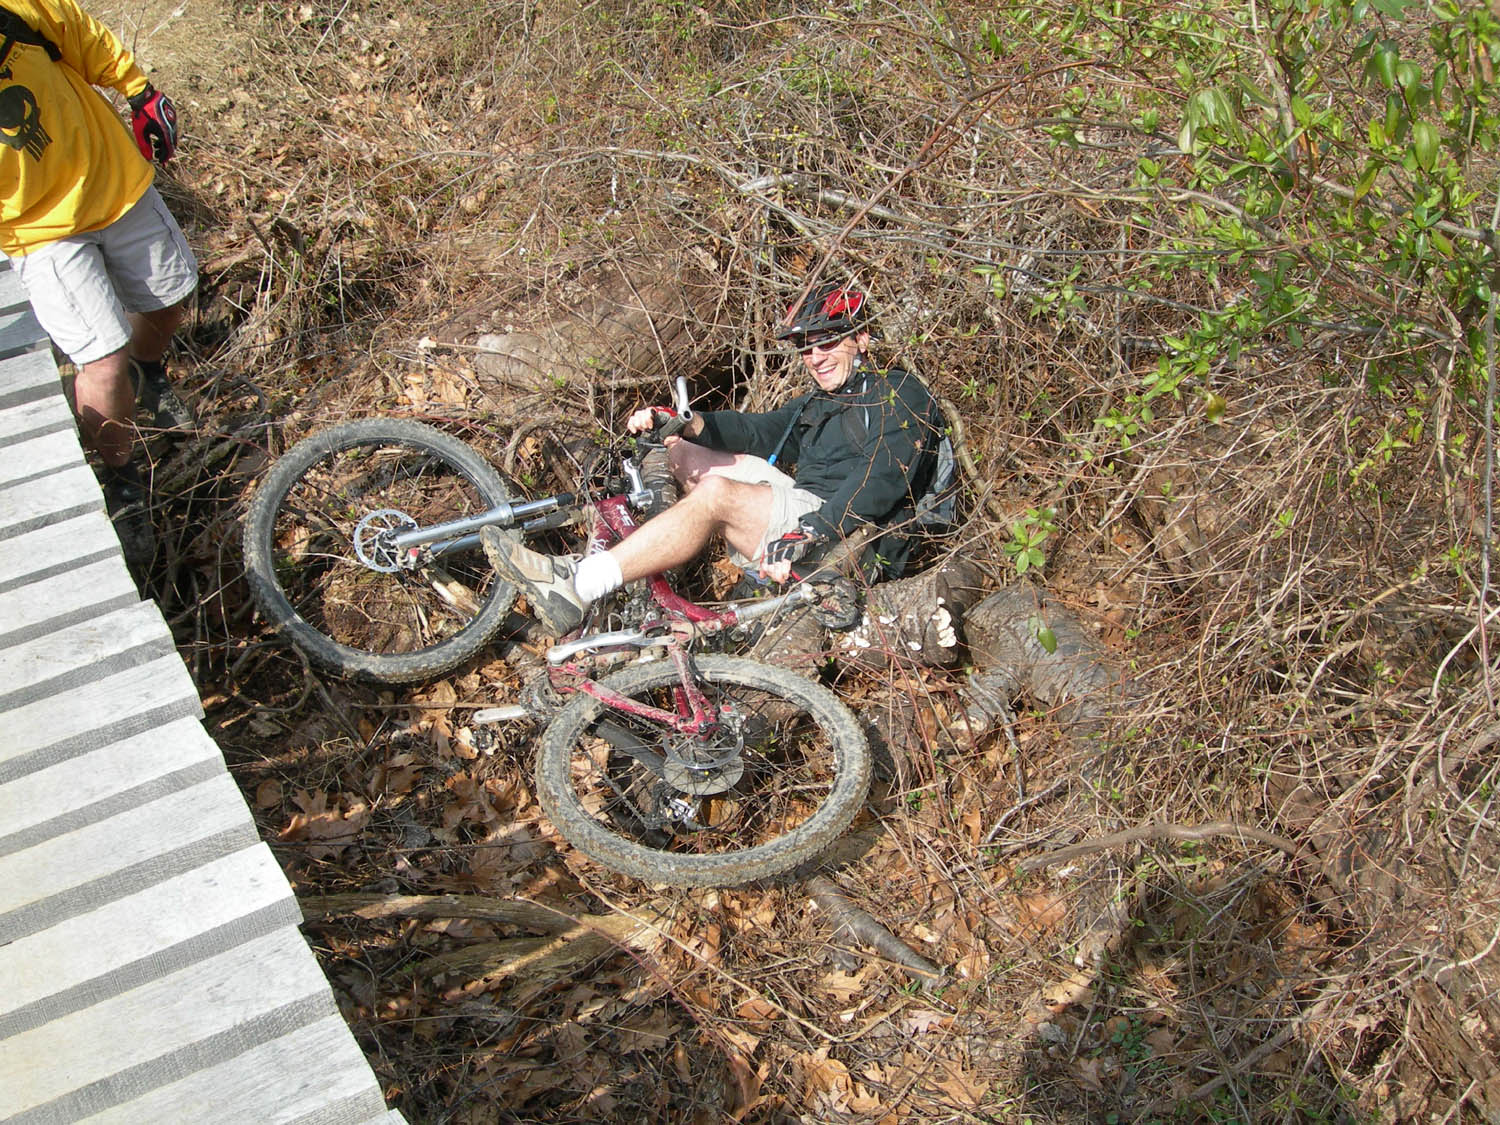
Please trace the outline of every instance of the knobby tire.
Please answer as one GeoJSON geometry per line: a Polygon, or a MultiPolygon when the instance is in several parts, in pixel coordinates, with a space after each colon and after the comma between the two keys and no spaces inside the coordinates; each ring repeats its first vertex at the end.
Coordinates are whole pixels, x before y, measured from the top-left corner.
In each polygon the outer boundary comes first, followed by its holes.
{"type": "MultiPolygon", "coordinates": [[[[693,661],[710,700],[734,703],[745,715],[745,773],[730,791],[697,800],[694,810],[711,819],[715,802],[723,819],[698,831],[670,832],[652,828],[636,816],[666,784],[620,748],[632,739],[657,754],[672,735],[659,727],[628,717],[584,693],[575,695],[545,728],[535,768],[540,802],[556,828],[576,847],[608,868],[652,882],[689,886],[732,886],[776,875],[821,854],[848,826],[864,802],[871,776],[871,758],[864,732],[854,715],[830,690],[785,669],[735,657],[702,654],[693,661]]],[[[601,682],[624,695],[670,709],[677,673],[670,660],[633,666],[601,682]]]]}
{"type": "Polygon", "coordinates": [[[440,559],[439,566],[385,574],[365,567],[355,556],[352,535],[358,519],[380,508],[401,509],[425,526],[475,514],[509,499],[509,491],[493,468],[465,443],[428,425],[401,419],[368,419],[331,427],[298,443],[280,458],[254,494],[244,524],[244,558],[250,591],[265,617],[289,641],[320,666],[354,679],[395,685],[426,680],[453,669],[480,651],[499,632],[516,594],[512,585],[497,581],[479,548],[440,559]],[[438,595],[437,585],[460,592],[459,605],[438,595]]]}

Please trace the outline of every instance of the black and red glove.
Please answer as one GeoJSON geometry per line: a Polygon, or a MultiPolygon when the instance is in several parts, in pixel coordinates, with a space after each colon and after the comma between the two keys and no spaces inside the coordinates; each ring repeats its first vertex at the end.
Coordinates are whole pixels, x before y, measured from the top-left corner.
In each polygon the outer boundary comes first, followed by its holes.
{"type": "Polygon", "coordinates": [[[175,153],[178,141],[177,113],[171,100],[148,84],[141,92],[129,98],[134,136],[138,147],[146,159],[165,164],[175,153]]]}
{"type": "Polygon", "coordinates": [[[824,539],[804,527],[787,533],[779,538],[768,543],[764,556],[764,563],[768,566],[783,562],[794,563],[800,560],[810,552],[823,544],[824,539]]]}
{"type": "Polygon", "coordinates": [[[653,431],[652,435],[656,440],[663,441],[667,438],[680,435],[688,423],[678,411],[670,407],[658,406],[651,408],[653,421],[653,431]]]}

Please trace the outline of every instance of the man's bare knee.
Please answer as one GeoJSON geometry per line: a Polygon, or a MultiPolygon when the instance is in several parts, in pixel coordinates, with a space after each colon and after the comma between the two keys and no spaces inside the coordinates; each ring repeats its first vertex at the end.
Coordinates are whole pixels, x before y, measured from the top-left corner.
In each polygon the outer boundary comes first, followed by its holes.
{"type": "Polygon", "coordinates": [[[685,489],[690,492],[717,469],[725,469],[735,464],[735,455],[707,448],[685,440],[674,444],[669,454],[671,468],[675,476],[685,489]]]}
{"type": "Polygon", "coordinates": [[[688,496],[694,503],[717,518],[722,518],[725,513],[739,506],[744,500],[743,490],[749,486],[712,473],[698,477],[688,496]]]}

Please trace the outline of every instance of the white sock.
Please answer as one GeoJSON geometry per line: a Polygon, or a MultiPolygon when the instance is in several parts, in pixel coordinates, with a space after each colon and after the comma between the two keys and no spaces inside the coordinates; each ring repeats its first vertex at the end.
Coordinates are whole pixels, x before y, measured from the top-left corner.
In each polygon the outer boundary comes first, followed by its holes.
{"type": "Polygon", "coordinates": [[[623,576],[619,565],[614,556],[607,552],[588,555],[580,561],[576,569],[574,582],[575,590],[581,599],[589,604],[623,585],[623,576]]]}

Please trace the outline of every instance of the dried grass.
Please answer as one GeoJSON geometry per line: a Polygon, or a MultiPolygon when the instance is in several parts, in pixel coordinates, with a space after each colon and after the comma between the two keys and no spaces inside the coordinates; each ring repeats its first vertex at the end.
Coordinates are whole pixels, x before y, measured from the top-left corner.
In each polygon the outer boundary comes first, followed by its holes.
{"type": "MultiPolygon", "coordinates": [[[[1223,300],[1234,273],[1177,275],[1170,288],[1140,292],[1182,221],[1172,200],[1144,228],[1131,178],[1139,140],[1098,128],[1072,148],[1047,142],[1076,73],[1019,43],[1002,65],[969,52],[982,11],[870,5],[843,15],[776,5],[532,5],[462,10],[358,4],[258,9],[243,81],[278,97],[227,98],[195,135],[169,196],[201,250],[207,280],[184,371],[202,406],[202,433],[182,446],[155,439],[166,552],[153,577],[226,752],[299,890],[479,894],[535,900],[575,915],[649,906],[669,919],[655,953],[616,953],[549,978],[474,987],[472,970],[422,968],[433,955],[529,936],[497,923],[334,918],[308,930],[394,1104],[414,1120],[1106,1120],[1309,1120],[1493,1113],[1500,1100],[1464,1081],[1459,1038],[1493,1059],[1496,1037],[1496,742],[1487,625],[1477,631],[1473,557],[1487,529],[1469,460],[1479,434],[1474,404],[1435,378],[1368,395],[1361,339],[1333,332],[1297,351],[1269,348],[1211,376],[1230,408],[1213,426],[1190,399],[1157,411],[1156,436],[1124,452],[1094,422],[1135,388],[1162,345],[1223,300]],[[839,879],[868,910],[952,976],[944,989],[914,992],[890,965],[828,961],[827,930],[794,884],[707,895],[642,888],[581,863],[552,832],[530,798],[525,738],[486,753],[464,726],[471,708],[513,695],[518,672],[502,660],[445,680],[421,699],[324,683],[257,631],[238,575],[235,520],[263,460],[306,430],[353,415],[395,411],[444,421],[499,460],[516,422],[545,411],[608,427],[648,392],[627,382],[501,400],[482,394],[468,354],[416,347],[460,308],[565,316],[578,283],[615,263],[689,259],[719,285],[703,311],[714,395],[758,409],[788,393],[768,329],[812,265],[834,249],[885,309],[883,355],[905,357],[961,412],[974,476],[958,550],[1003,576],[1004,512],[1049,502],[1060,509],[1046,583],[1128,666],[1137,694],[1100,755],[1034,711],[976,742],[962,732],[960,678],[913,672],[924,714],[906,776],[879,793],[839,879]],[[1249,842],[1147,840],[1022,878],[1022,859],[1136,826],[1224,821],[1250,825],[1305,845],[1295,859],[1249,842]],[[1047,285],[1074,272],[1075,306],[1046,304],[1047,285]],[[1411,438],[1387,458],[1370,455],[1387,426],[1411,438]]],[[[850,675],[840,688],[869,711],[886,705],[881,681],[850,675]]],[[[1444,367],[1436,344],[1412,366],[1444,367]]]]}

